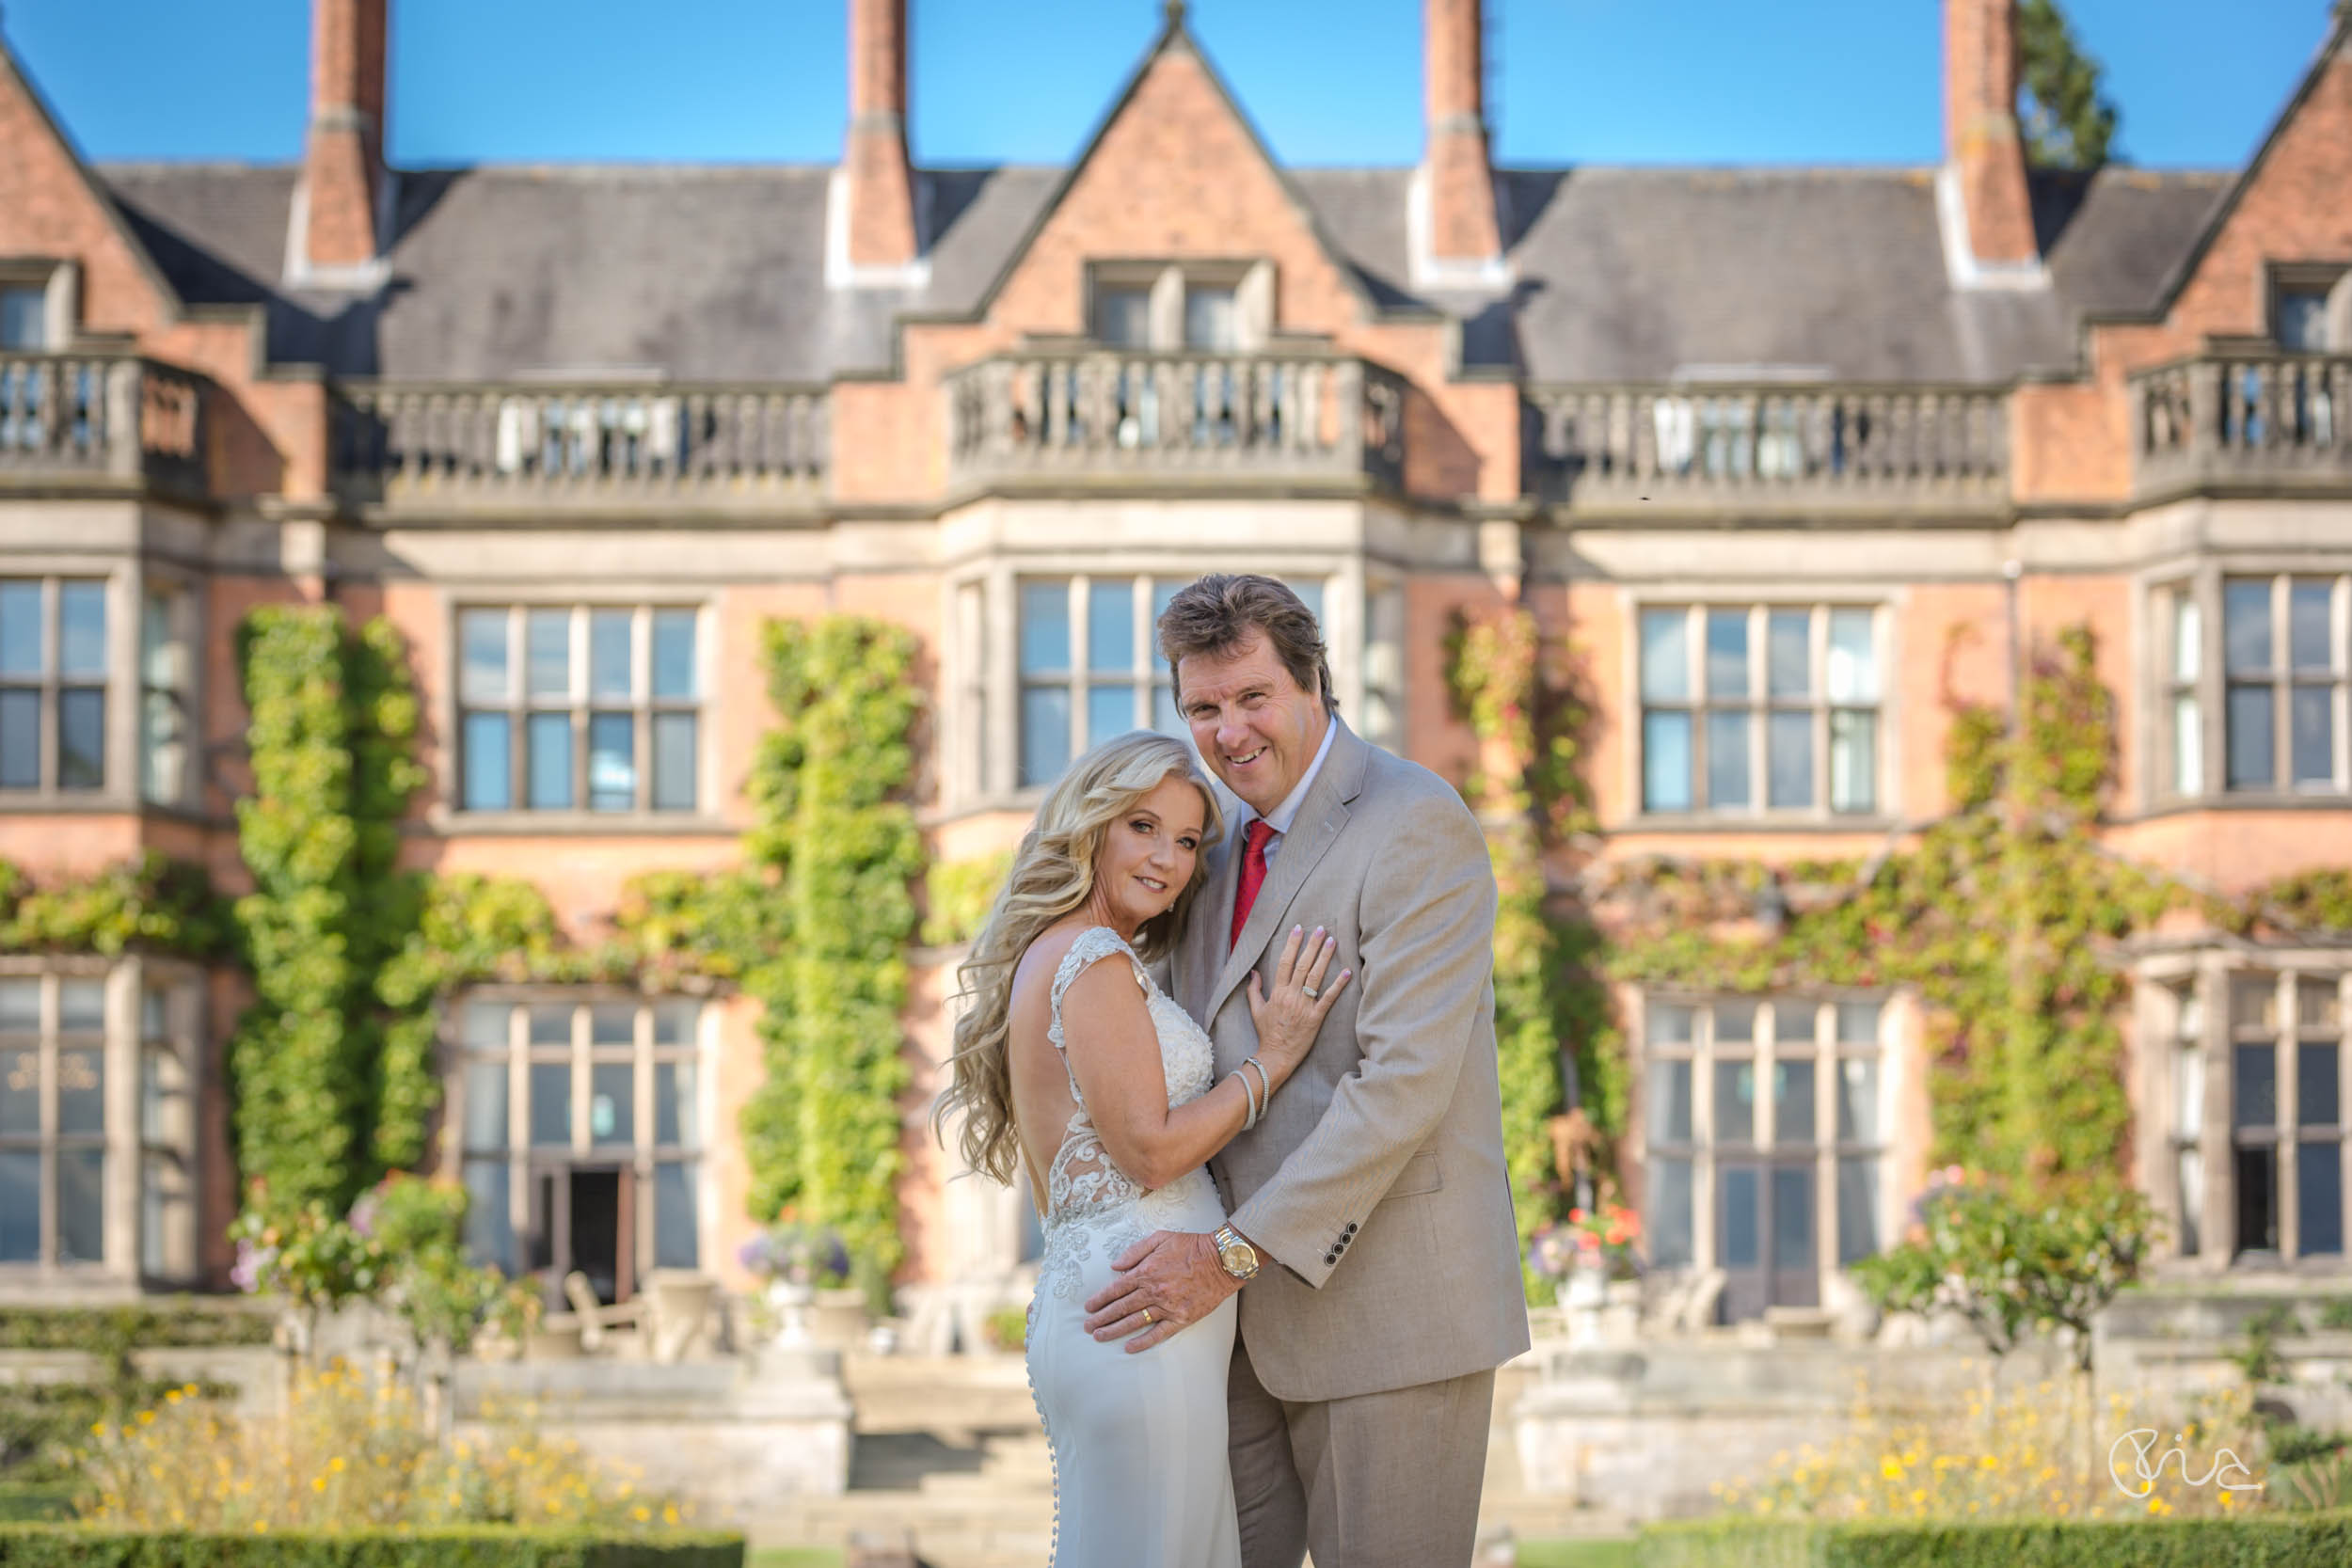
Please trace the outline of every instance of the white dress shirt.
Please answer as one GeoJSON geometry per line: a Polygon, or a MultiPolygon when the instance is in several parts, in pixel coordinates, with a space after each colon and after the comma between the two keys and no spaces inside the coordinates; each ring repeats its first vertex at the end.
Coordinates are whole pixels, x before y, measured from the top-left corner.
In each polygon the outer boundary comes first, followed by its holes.
{"type": "Polygon", "coordinates": [[[1311,785],[1329,753],[1338,725],[1335,719],[1327,715],[1326,734],[1311,765],[1285,799],[1264,819],[1275,832],[1265,845],[1264,855],[1269,872],[1311,785]]]}

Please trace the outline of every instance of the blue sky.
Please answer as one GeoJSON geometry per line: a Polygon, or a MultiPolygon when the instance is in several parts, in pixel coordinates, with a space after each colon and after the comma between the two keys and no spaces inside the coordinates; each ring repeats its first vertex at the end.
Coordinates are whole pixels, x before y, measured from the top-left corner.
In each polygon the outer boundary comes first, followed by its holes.
{"type": "MultiPolygon", "coordinates": [[[[1504,163],[1928,163],[1940,156],[1940,4],[1919,0],[1488,0],[1490,103],[1504,163]]],[[[844,0],[394,0],[392,153],[396,163],[636,160],[830,162],[845,119],[844,0]]],[[[298,156],[307,98],[309,0],[7,0],[0,28],[89,157],[285,160],[298,156]]],[[[938,163],[1061,162],[1075,152],[1158,26],[1160,0],[914,0],[914,135],[917,157],[938,163]]],[[[2325,33],[2327,0],[2066,0],[2079,37],[2105,64],[2130,160],[2150,166],[2235,167],[2255,147],[2325,33]]],[[[1280,158],[1300,164],[1410,164],[1420,152],[1420,0],[1197,0],[1193,26],[1280,158]]]]}

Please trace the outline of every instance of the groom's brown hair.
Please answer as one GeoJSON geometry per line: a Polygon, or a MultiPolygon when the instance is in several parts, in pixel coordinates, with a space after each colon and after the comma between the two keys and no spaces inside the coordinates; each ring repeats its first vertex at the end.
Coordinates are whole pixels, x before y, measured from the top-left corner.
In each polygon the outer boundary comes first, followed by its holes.
{"type": "Polygon", "coordinates": [[[1318,690],[1327,714],[1336,713],[1337,705],[1326,646],[1314,615],[1289,587],[1274,578],[1254,574],[1209,574],[1178,591],[1158,620],[1158,641],[1168,664],[1181,709],[1182,695],[1175,670],[1181,658],[1192,656],[1226,657],[1234,651],[1255,632],[1264,636],[1276,656],[1302,690],[1318,690]]]}

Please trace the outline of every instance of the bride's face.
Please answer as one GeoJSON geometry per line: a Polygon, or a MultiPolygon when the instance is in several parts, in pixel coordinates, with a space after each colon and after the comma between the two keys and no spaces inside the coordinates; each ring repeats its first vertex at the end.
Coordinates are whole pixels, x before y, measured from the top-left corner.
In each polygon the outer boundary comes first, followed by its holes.
{"type": "Polygon", "coordinates": [[[1167,779],[1109,825],[1096,864],[1096,903],[1130,931],[1169,909],[1192,879],[1204,831],[1205,812],[1200,789],[1177,777],[1167,779]]]}

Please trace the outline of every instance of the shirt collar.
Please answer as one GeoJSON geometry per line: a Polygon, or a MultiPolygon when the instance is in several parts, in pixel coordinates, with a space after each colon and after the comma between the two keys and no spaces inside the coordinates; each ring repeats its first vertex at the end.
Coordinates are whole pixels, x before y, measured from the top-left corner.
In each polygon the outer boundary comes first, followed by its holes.
{"type": "Polygon", "coordinates": [[[1336,715],[1327,715],[1326,735],[1310,767],[1286,798],[1264,819],[1277,834],[1287,834],[1332,746],[1338,726],[1336,715]]]}

